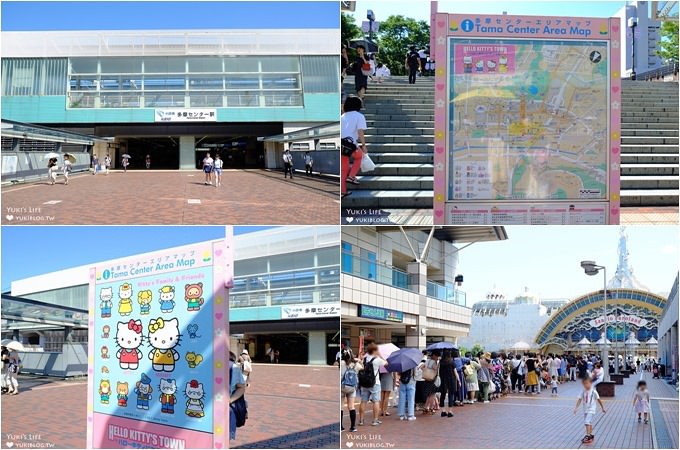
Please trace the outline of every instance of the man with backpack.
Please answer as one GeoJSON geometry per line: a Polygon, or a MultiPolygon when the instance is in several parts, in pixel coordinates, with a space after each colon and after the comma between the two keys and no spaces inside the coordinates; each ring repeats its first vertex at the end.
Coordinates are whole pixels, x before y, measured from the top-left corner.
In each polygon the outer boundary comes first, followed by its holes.
{"type": "Polygon", "coordinates": [[[409,72],[409,84],[415,84],[417,74],[420,69],[420,58],[418,53],[415,48],[415,46],[411,46],[406,56],[405,65],[406,68],[409,72]]]}
{"type": "Polygon", "coordinates": [[[381,390],[379,371],[380,367],[386,366],[387,362],[380,357],[378,351],[378,347],[373,341],[366,346],[367,353],[363,359],[363,367],[358,373],[358,382],[360,389],[361,401],[359,411],[359,426],[363,426],[366,405],[368,401],[372,401],[373,417],[372,426],[376,426],[382,423],[379,419],[380,408],[381,390]]]}

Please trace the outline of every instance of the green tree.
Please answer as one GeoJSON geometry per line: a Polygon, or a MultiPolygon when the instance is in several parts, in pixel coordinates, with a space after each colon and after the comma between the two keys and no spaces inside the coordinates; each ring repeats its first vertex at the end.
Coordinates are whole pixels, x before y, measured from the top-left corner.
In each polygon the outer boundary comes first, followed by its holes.
{"type": "Polygon", "coordinates": [[[671,60],[674,61],[678,61],[678,44],[679,46],[678,33],[679,29],[677,21],[664,21],[660,31],[661,39],[659,43],[659,49],[656,53],[665,61],[671,60]]]}
{"type": "Polygon", "coordinates": [[[356,39],[362,37],[362,32],[360,28],[355,24],[354,17],[348,14],[342,13],[341,16],[341,42],[343,45],[347,45],[351,39],[356,39]]]}
{"type": "Polygon", "coordinates": [[[476,343],[471,347],[473,348],[468,348],[464,346],[459,346],[459,351],[461,355],[465,355],[468,351],[469,352],[474,356],[475,356],[482,351],[483,354],[484,350],[483,346],[478,343],[476,343]]]}
{"type": "Polygon", "coordinates": [[[379,30],[377,34],[377,42],[379,46],[379,51],[377,59],[387,65],[393,75],[406,75],[406,70],[404,64],[407,52],[410,46],[414,46],[419,49],[429,44],[430,35],[429,24],[423,20],[418,21],[414,19],[405,17],[401,15],[390,16],[385,20],[380,22],[379,30]]]}

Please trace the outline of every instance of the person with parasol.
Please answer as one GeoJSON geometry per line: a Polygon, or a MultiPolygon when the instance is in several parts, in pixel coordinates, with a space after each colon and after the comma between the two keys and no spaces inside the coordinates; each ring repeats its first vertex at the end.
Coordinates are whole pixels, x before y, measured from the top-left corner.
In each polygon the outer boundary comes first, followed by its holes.
{"type": "Polygon", "coordinates": [[[398,416],[400,420],[405,420],[412,421],[416,420],[415,411],[416,371],[425,365],[421,362],[422,356],[421,351],[416,348],[402,348],[391,353],[387,360],[389,371],[398,373],[399,389],[398,416]]]}

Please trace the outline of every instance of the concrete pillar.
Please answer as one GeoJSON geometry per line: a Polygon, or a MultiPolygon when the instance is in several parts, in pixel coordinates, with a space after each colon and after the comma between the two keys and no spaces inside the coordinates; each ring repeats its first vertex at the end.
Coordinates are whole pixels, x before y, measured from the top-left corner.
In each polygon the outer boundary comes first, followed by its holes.
{"type": "Polygon", "coordinates": [[[179,136],[179,170],[195,170],[196,166],[195,159],[195,136],[179,136]]]}
{"type": "MultiPolygon", "coordinates": [[[[678,326],[676,321],[676,324],[672,326],[670,332],[670,341],[669,343],[671,348],[670,353],[670,364],[672,367],[673,373],[672,373],[674,380],[678,374],[678,326]]],[[[666,361],[666,364],[669,365],[669,361],[666,361]]]]}
{"type": "Polygon", "coordinates": [[[12,151],[20,151],[20,148],[21,140],[17,138],[13,138],[12,141],[12,151]]]}
{"type": "Polygon", "coordinates": [[[406,334],[406,341],[407,347],[424,348],[426,344],[427,331],[426,327],[427,309],[427,265],[422,262],[413,262],[408,264],[407,271],[409,275],[408,289],[418,294],[418,315],[415,328],[407,327],[406,334]]]}
{"type": "Polygon", "coordinates": [[[308,365],[327,365],[326,348],[326,331],[309,331],[308,350],[308,365]]]}
{"type": "Polygon", "coordinates": [[[270,169],[278,169],[283,167],[282,155],[284,148],[284,144],[280,143],[272,142],[265,142],[264,146],[265,150],[265,168],[270,169]]]}

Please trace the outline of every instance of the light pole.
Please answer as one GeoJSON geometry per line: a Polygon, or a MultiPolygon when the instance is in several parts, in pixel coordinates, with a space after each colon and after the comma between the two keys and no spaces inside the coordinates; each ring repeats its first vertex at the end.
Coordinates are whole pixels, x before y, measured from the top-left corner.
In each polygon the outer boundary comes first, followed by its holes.
{"type": "Polygon", "coordinates": [[[628,25],[631,30],[631,39],[632,43],[631,48],[631,80],[636,80],[635,61],[635,29],[638,23],[638,17],[630,17],[628,20],[628,25]]]}
{"type": "Polygon", "coordinates": [[[602,269],[604,280],[603,292],[604,300],[604,312],[603,335],[603,341],[601,358],[604,374],[604,381],[610,381],[609,372],[609,360],[608,355],[609,349],[607,335],[607,325],[608,320],[607,311],[607,289],[606,282],[607,284],[606,267],[597,265],[594,261],[581,261],[580,265],[584,270],[587,275],[592,276],[597,275],[602,269]]]}

